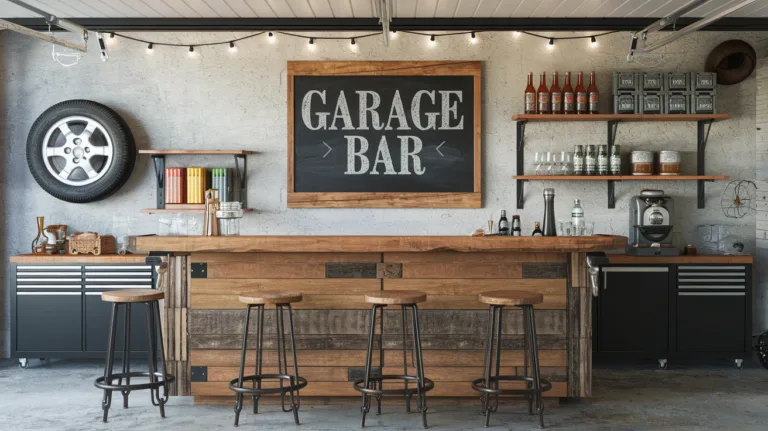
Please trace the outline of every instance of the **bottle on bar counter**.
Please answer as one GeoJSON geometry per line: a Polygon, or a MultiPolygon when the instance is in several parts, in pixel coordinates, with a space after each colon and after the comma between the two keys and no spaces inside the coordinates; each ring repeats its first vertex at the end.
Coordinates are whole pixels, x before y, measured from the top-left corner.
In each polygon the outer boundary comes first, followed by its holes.
{"type": "Polygon", "coordinates": [[[617,175],[615,176],[621,175],[621,164],[620,145],[613,145],[611,150],[610,161],[610,169],[611,175],[617,175]]]}
{"type": "Polygon", "coordinates": [[[587,145],[585,157],[585,162],[584,175],[592,176],[596,175],[597,161],[597,157],[596,150],[594,145],[587,145]]]}
{"type": "Polygon", "coordinates": [[[580,199],[574,199],[574,205],[572,209],[571,216],[571,222],[573,230],[575,236],[579,236],[583,235],[584,227],[585,223],[584,218],[584,213],[583,209],[580,204],[580,199]]]}
{"type": "Polygon", "coordinates": [[[565,84],[563,88],[563,114],[571,114],[575,113],[575,98],[574,91],[571,85],[571,73],[566,71],[565,78],[565,84]]]}
{"type": "Polygon", "coordinates": [[[575,89],[576,105],[576,114],[584,114],[588,113],[588,95],[586,90],[583,85],[583,72],[578,72],[578,77],[577,84],[575,89]]]}
{"type": "Polygon", "coordinates": [[[595,72],[593,71],[590,75],[590,83],[588,89],[588,109],[590,114],[599,114],[599,92],[596,86],[595,81],[595,72]]]}
{"type": "Polygon", "coordinates": [[[540,80],[540,84],[537,91],[538,105],[538,114],[546,114],[550,113],[550,93],[546,85],[546,72],[542,72],[540,80]]]}
{"type": "Polygon", "coordinates": [[[520,217],[519,215],[513,215],[512,226],[512,236],[521,236],[521,232],[520,217]]]}
{"type": "Polygon", "coordinates": [[[539,222],[535,222],[535,228],[533,231],[532,236],[543,236],[543,232],[541,229],[540,223],[539,222]]]}
{"type": "Polygon", "coordinates": [[[609,157],[607,145],[600,145],[598,150],[597,161],[597,175],[609,175],[609,157]]]}
{"type": "Polygon", "coordinates": [[[505,210],[501,210],[501,216],[498,225],[498,231],[499,235],[505,236],[509,235],[509,224],[508,220],[506,216],[506,212],[505,210]]]}
{"type": "Polygon", "coordinates": [[[533,73],[529,71],[528,78],[528,82],[527,86],[525,90],[525,114],[536,114],[536,90],[533,85],[533,73]]]}
{"type": "Polygon", "coordinates": [[[552,85],[550,89],[550,94],[551,100],[550,109],[552,114],[561,114],[563,108],[562,99],[563,95],[561,90],[559,84],[558,72],[554,72],[553,81],[552,85]]]}
{"type": "Polygon", "coordinates": [[[578,144],[574,146],[573,165],[573,175],[584,175],[585,165],[585,156],[584,152],[583,145],[578,145],[578,144]]]}

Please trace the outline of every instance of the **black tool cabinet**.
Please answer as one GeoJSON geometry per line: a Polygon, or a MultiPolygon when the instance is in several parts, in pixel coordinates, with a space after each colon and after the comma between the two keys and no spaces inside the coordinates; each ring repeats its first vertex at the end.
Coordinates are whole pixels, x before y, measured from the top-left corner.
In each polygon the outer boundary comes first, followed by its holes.
{"type": "Polygon", "coordinates": [[[744,359],[751,357],[752,264],[697,264],[612,264],[601,267],[599,294],[593,300],[593,354],[596,362],[657,360],[660,367],[665,368],[668,362],[688,364],[714,364],[721,360],[730,360],[740,369],[744,359]]]}
{"type": "MultiPolygon", "coordinates": [[[[101,301],[101,293],[105,291],[134,288],[154,288],[156,275],[154,266],[137,263],[69,263],[11,264],[9,268],[9,280],[11,296],[11,357],[18,359],[21,367],[27,368],[29,358],[105,358],[109,329],[113,304],[101,301]]],[[[145,304],[134,304],[131,311],[131,352],[147,351],[147,314],[145,304]]],[[[120,311],[116,351],[121,352],[124,338],[123,325],[125,316],[122,306],[120,311]]]]}

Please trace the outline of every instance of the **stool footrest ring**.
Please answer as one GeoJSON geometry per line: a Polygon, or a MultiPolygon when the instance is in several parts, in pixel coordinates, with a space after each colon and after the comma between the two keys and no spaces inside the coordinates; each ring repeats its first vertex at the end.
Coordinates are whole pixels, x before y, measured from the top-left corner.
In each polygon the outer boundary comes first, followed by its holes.
{"type": "MultiPolygon", "coordinates": [[[[416,386],[401,389],[373,389],[361,387],[365,381],[365,379],[359,379],[354,382],[353,386],[356,391],[369,395],[375,396],[388,395],[417,395],[420,389],[416,386]]],[[[398,375],[384,375],[382,376],[370,377],[368,382],[377,382],[381,384],[383,380],[400,380],[416,382],[419,380],[416,376],[398,375]]],[[[423,378],[423,386],[420,388],[422,392],[426,392],[434,388],[434,382],[427,378],[423,378]]]]}
{"type": "MultiPolygon", "coordinates": [[[[534,393],[540,393],[548,391],[552,388],[552,384],[547,379],[539,379],[540,383],[540,387],[537,388],[533,387],[526,389],[499,389],[487,388],[485,385],[485,378],[478,379],[475,379],[472,383],[472,388],[477,391],[482,393],[496,395],[508,394],[509,395],[526,395],[534,393]]],[[[489,382],[498,384],[501,381],[524,381],[534,384],[534,377],[518,376],[492,376],[489,382]]]]}
{"type": "Polygon", "coordinates": [[[282,394],[304,388],[308,384],[306,378],[283,374],[262,374],[260,375],[249,375],[242,378],[242,383],[251,382],[261,382],[265,380],[287,380],[289,384],[286,386],[274,388],[248,388],[239,386],[239,378],[231,380],[229,384],[230,389],[238,393],[257,395],[272,394],[282,394]],[[294,380],[297,383],[290,383],[294,380]]]}
{"type": "Polygon", "coordinates": [[[129,391],[149,389],[156,389],[162,387],[175,380],[173,375],[167,374],[163,378],[163,372],[157,372],[152,374],[162,381],[133,384],[113,384],[114,381],[119,379],[143,377],[148,378],[151,374],[147,372],[131,372],[127,373],[119,373],[111,375],[111,381],[107,384],[104,376],[95,379],[94,384],[97,388],[105,390],[124,391],[129,391]]]}

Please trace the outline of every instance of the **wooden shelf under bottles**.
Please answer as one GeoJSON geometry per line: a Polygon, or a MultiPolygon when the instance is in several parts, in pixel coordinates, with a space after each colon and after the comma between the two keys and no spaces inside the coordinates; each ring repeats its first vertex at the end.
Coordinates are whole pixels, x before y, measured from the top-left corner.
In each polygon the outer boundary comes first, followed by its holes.
{"type": "MultiPolygon", "coordinates": [[[[163,213],[205,213],[205,204],[165,204],[165,208],[157,209],[159,208],[147,208],[140,210],[144,213],[150,214],[163,213]]],[[[255,211],[253,208],[244,208],[243,211],[247,213],[255,211]]]]}
{"type": "Polygon", "coordinates": [[[256,151],[246,150],[139,150],[138,154],[159,155],[249,155],[256,154],[256,151]]]}
{"type": "Polygon", "coordinates": [[[571,121],[624,121],[645,122],[696,121],[716,121],[725,120],[730,118],[730,114],[517,114],[512,117],[513,121],[549,122],[558,121],[564,122],[571,121]]]}
{"type": "Polygon", "coordinates": [[[706,181],[727,180],[731,177],[722,175],[647,175],[593,176],[569,175],[521,175],[512,177],[516,179],[522,180],[573,181],[605,181],[609,180],[618,181],[680,181],[701,180],[706,181]]]}

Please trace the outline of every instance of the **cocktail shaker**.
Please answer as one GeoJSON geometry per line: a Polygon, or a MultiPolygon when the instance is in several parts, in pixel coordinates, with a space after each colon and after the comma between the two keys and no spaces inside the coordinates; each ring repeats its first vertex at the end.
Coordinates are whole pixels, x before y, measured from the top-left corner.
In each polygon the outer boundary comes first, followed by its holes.
{"type": "Polygon", "coordinates": [[[543,192],[544,200],[544,211],[543,226],[542,228],[544,236],[557,236],[556,229],[554,207],[554,202],[555,192],[554,188],[545,188],[543,192]]]}

